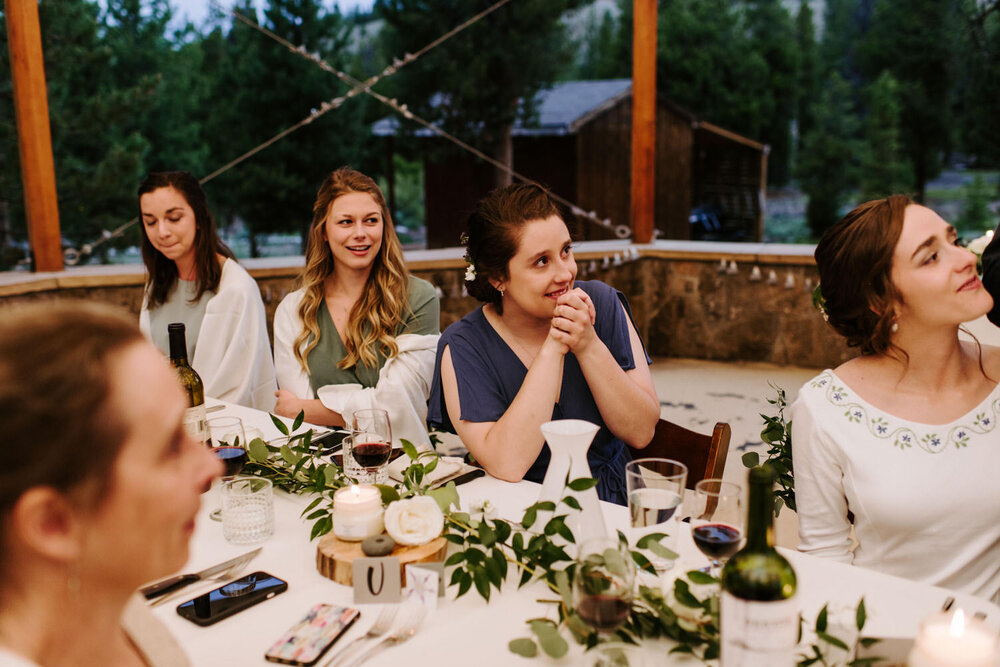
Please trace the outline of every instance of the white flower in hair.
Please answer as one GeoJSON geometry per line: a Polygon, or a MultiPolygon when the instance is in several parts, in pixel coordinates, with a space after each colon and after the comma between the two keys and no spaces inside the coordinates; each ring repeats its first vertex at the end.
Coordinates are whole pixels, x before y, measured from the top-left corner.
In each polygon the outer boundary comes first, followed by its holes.
{"type": "Polygon", "coordinates": [[[473,282],[476,278],[476,271],[474,266],[470,264],[467,268],[465,275],[465,282],[473,282]]]}

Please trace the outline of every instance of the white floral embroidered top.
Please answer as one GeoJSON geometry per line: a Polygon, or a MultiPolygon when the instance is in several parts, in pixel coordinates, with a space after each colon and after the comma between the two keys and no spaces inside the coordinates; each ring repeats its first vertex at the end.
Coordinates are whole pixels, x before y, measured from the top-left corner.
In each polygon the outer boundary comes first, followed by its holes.
{"type": "Polygon", "coordinates": [[[858,397],[832,370],[825,370],[802,387],[791,408],[793,463],[801,551],[1000,601],[1000,429],[994,429],[1000,414],[1000,385],[968,414],[950,424],[932,425],[908,421],[883,412],[858,397]],[[852,512],[858,545],[852,555],[848,512],[852,512]]]}

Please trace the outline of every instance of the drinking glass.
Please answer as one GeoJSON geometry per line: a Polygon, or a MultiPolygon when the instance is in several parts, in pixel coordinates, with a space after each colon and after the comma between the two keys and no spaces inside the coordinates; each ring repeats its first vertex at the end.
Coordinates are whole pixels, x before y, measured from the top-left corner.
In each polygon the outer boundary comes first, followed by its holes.
{"type": "Polygon", "coordinates": [[[361,409],[352,414],[350,424],[351,436],[344,439],[344,470],[346,475],[361,483],[385,484],[388,478],[387,465],[392,449],[392,439],[391,428],[387,411],[380,409],[361,409]]]}
{"type": "Polygon", "coordinates": [[[696,545],[711,561],[710,573],[718,578],[723,563],[740,548],[743,536],[743,526],[744,516],[742,496],[743,492],[738,484],[717,479],[711,478],[698,481],[694,490],[694,500],[691,520],[692,536],[696,545]]]}
{"type": "Polygon", "coordinates": [[[254,544],[265,540],[274,534],[273,485],[269,479],[250,476],[237,476],[223,482],[222,511],[223,536],[227,541],[237,544],[254,544]]]}
{"type": "Polygon", "coordinates": [[[575,609],[580,618],[598,633],[606,635],[613,632],[625,622],[631,609],[635,580],[635,566],[627,546],[621,543],[617,537],[598,537],[583,541],[580,546],[573,579],[573,598],[575,609]]]}
{"type": "MultiPolygon", "coordinates": [[[[222,483],[231,479],[242,471],[247,459],[245,430],[240,417],[226,417],[211,418],[207,421],[210,438],[210,445],[214,454],[224,463],[224,471],[221,478],[222,483]]],[[[211,520],[221,521],[221,508],[217,507],[210,514],[211,520]]]]}
{"type": "MultiPolygon", "coordinates": [[[[676,542],[688,470],[685,465],[675,460],[660,458],[644,458],[627,462],[625,469],[632,533],[636,541],[650,533],[665,533],[670,539],[660,541],[676,553],[676,542]]],[[[651,563],[657,571],[662,572],[672,566],[672,560],[652,552],[646,551],[651,563]]]]}

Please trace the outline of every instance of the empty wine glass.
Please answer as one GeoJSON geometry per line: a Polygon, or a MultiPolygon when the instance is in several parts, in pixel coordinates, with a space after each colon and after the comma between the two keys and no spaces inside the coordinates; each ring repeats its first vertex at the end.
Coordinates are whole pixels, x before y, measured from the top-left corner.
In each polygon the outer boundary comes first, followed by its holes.
{"type": "Polygon", "coordinates": [[[698,547],[711,561],[710,573],[718,579],[722,564],[740,548],[743,536],[744,515],[742,498],[743,492],[740,485],[718,479],[710,478],[699,481],[695,487],[691,523],[693,540],[698,547]]]}
{"type": "Polygon", "coordinates": [[[635,579],[635,565],[627,547],[616,538],[608,537],[586,539],[580,546],[573,579],[573,598],[576,611],[580,618],[599,634],[611,634],[626,621],[631,609],[635,579]]]}
{"type": "MultiPolygon", "coordinates": [[[[241,419],[237,417],[217,417],[207,421],[212,451],[224,463],[224,472],[220,479],[220,484],[233,478],[241,472],[247,460],[245,430],[241,419]]],[[[221,506],[213,510],[209,515],[212,520],[221,521],[221,506]]]]}
{"type": "MultiPolygon", "coordinates": [[[[627,462],[625,469],[632,534],[636,541],[649,534],[662,533],[669,536],[665,546],[676,551],[676,541],[688,470],[685,465],[675,460],[660,458],[644,458],[627,462]]],[[[651,550],[648,554],[651,563],[657,571],[664,571],[671,566],[672,560],[651,550]]]]}
{"type": "Polygon", "coordinates": [[[344,467],[347,475],[362,483],[384,484],[387,479],[387,465],[392,449],[392,438],[391,427],[387,411],[382,409],[361,409],[352,414],[350,423],[351,437],[345,441],[344,467]]]}

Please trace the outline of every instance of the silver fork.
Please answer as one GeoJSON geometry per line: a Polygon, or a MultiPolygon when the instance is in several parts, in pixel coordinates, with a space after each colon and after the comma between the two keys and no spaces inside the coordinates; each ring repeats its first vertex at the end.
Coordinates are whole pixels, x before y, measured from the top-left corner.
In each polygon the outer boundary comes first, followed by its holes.
{"type": "Polygon", "coordinates": [[[414,636],[422,623],[426,614],[426,607],[420,606],[407,612],[404,616],[397,629],[371,647],[348,665],[342,667],[353,667],[362,663],[369,658],[386,647],[400,644],[414,636]]]}
{"type": "MultiPolygon", "coordinates": [[[[213,583],[220,583],[233,578],[240,574],[247,566],[251,560],[246,560],[234,564],[234,565],[212,577],[200,581],[199,584],[213,583]]],[[[157,607],[169,601],[191,593],[191,588],[181,588],[177,590],[163,595],[155,599],[147,605],[150,607],[157,607]]],[[[197,597],[193,594],[192,597],[197,597]]]]}
{"type": "Polygon", "coordinates": [[[356,645],[363,641],[380,637],[386,634],[392,625],[398,610],[398,605],[384,607],[369,630],[365,634],[354,639],[329,660],[322,665],[322,667],[331,667],[335,663],[342,660],[356,645]]]}

